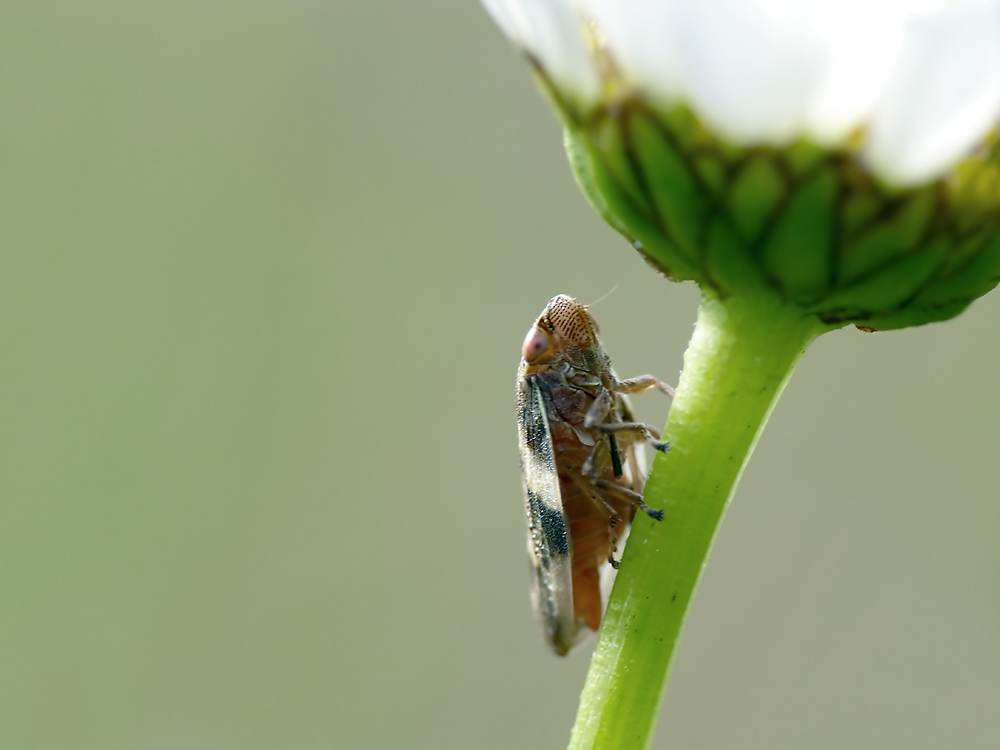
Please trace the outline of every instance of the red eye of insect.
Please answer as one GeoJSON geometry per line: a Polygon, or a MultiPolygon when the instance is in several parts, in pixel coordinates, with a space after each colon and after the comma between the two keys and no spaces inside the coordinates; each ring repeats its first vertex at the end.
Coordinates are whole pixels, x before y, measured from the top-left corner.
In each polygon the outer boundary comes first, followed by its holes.
{"type": "Polygon", "coordinates": [[[530,363],[534,362],[548,352],[550,345],[549,339],[545,332],[537,327],[533,327],[526,336],[522,348],[522,356],[525,362],[530,363]]]}

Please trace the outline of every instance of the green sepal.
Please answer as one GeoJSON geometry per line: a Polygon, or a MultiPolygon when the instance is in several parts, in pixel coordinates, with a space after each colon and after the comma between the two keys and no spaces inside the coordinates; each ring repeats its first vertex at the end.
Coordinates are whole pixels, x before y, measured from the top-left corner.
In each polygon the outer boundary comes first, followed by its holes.
{"type": "Polygon", "coordinates": [[[786,147],[735,147],[714,137],[686,107],[656,112],[638,100],[627,100],[585,115],[563,111],[568,155],[580,187],[598,212],[656,267],[674,280],[693,280],[716,296],[768,294],[783,302],[798,305],[829,325],[853,323],[869,328],[896,328],[950,318],[1000,281],[1000,169],[994,154],[961,164],[950,178],[903,191],[885,185],[869,173],[858,156],[846,148],[829,150],[801,140],[786,147]]]}

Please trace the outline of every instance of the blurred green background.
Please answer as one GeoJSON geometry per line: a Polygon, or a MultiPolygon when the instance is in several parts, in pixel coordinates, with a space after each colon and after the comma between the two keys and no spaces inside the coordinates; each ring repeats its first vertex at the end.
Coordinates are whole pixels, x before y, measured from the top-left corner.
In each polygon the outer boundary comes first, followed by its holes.
{"type": "MultiPolygon", "coordinates": [[[[586,207],[565,165],[558,124],[508,45],[475,2],[173,1],[10,4],[0,14],[0,441],[0,748],[88,749],[549,748],[565,746],[593,642],[563,661],[546,652],[531,616],[513,409],[514,378],[522,336],[550,296],[563,291],[590,302],[618,287],[594,309],[620,374],[654,373],[675,382],[696,311],[696,288],[664,282],[586,207]]],[[[774,415],[740,487],[688,622],[656,739],[659,748],[994,748],[1000,731],[999,293],[950,323],[880,336],[847,330],[826,336],[809,352],[774,415]]],[[[636,399],[642,417],[662,423],[666,405],[655,395],[636,399]]]]}

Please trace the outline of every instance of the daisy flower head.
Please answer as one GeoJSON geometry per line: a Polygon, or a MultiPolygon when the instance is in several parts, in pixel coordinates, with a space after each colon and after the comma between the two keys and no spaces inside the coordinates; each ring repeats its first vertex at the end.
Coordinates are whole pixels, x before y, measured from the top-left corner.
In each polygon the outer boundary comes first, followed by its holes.
{"type": "Polygon", "coordinates": [[[563,121],[571,166],[592,205],[660,270],[676,280],[692,279],[714,295],[769,292],[828,323],[893,328],[952,317],[1000,280],[1000,155],[995,134],[1000,115],[1000,1],[912,0],[482,0],[496,23],[528,60],[563,121]]]}

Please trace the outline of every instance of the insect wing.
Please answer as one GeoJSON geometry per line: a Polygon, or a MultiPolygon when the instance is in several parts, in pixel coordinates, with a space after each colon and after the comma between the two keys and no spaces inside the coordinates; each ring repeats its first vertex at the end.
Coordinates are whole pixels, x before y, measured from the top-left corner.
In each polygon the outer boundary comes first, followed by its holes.
{"type": "Polygon", "coordinates": [[[547,641],[556,654],[565,655],[582,637],[574,610],[572,591],[572,562],[568,527],[563,507],[548,414],[548,400],[538,377],[520,377],[518,393],[519,444],[528,522],[528,550],[532,565],[532,601],[547,641]]]}

